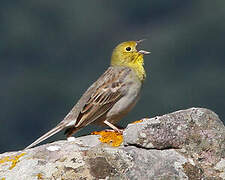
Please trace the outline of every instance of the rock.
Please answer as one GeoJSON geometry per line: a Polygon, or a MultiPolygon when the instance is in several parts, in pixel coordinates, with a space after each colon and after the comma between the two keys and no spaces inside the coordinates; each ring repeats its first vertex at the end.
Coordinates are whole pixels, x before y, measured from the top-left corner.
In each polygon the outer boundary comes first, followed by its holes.
{"type": "Polygon", "coordinates": [[[169,114],[149,119],[144,119],[142,122],[134,124],[129,124],[124,133],[124,145],[132,145],[143,148],[150,149],[171,149],[171,148],[175,150],[187,158],[192,160],[190,161],[193,163],[187,162],[183,165],[184,171],[188,174],[191,179],[195,178],[191,176],[198,174],[202,174],[202,175],[197,177],[202,178],[203,174],[207,177],[212,177],[220,175],[225,179],[225,176],[220,172],[224,171],[224,166],[219,172],[218,169],[220,168],[214,169],[211,168],[222,162],[224,163],[225,151],[225,129],[223,123],[219,119],[217,115],[211,111],[207,109],[199,108],[190,108],[192,109],[183,110],[179,111],[169,114]],[[198,168],[199,173],[195,172],[198,168]],[[193,170],[193,173],[189,172],[193,170]]]}
{"type": "Polygon", "coordinates": [[[99,142],[99,136],[95,135],[91,135],[78,138],[71,142],[65,141],[59,141],[27,150],[12,152],[8,152],[0,155],[0,179],[11,180],[19,179],[24,180],[42,179],[46,180],[51,179],[63,180],[82,179],[111,179],[115,180],[126,179],[132,180],[147,179],[167,180],[174,179],[225,179],[225,128],[223,124],[215,113],[207,109],[199,108],[190,108],[192,109],[183,110],[157,117],[148,119],[143,119],[142,122],[128,125],[124,132],[123,136],[124,140],[122,145],[118,147],[113,147],[108,144],[99,142]]]}

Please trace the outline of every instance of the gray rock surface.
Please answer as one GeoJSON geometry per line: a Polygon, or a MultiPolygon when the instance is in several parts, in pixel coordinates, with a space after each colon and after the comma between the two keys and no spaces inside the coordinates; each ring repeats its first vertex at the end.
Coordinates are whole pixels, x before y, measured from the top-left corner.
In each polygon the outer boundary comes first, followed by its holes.
{"type": "Polygon", "coordinates": [[[107,179],[118,180],[122,179],[133,180],[139,180],[152,179],[157,180],[196,179],[225,179],[225,128],[223,124],[215,113],[207,109],[199,108],[190,108],[192,109],[183,110],[150,119],[143,119],[142,122],[128,125],[124,132],[124,143],[118,147],[114,147],[100,142],[97,135],[92,135],[76,138],[74,142],[63,141],[59,141],[27,150],[14,152],[7,152],[0,155],[0,180],[38,180],[42,179],[47,180],[62,180],[107,179]]]}

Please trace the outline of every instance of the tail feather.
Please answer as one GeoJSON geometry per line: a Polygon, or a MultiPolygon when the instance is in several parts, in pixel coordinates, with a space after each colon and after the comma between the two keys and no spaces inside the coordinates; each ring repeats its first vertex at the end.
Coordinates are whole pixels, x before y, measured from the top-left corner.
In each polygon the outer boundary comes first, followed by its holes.
{"type": "Polygon", "coordinates": [[[64,135],[66,135],[67,138],[71,136],[80,130],[82,127],[76,127],[72,126],[74,127],[70,127],[65,130],[64,135]]]}
{"type": "Polygon", "coordinates": [[[31,144],[24,149],[28,149],[38,144],[48,138],[52,136],[60,131],[65,128],[65,124],[60,124],[54,128],[53,129],[49,131],[45,134],[39,138],[31,144]]]}

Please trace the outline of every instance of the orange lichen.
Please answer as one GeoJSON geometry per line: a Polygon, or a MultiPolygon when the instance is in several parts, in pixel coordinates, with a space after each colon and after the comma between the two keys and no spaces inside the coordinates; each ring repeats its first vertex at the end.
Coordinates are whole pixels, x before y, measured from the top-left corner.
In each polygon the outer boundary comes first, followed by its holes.
{"type": "Polygon", "coordinates": [[[138,123],[143,122],[143,120],[140,120],[132,122],[132,124],[134,124],[138,123]]]}
{"type": "Polygon", "coordinates": [[[106,143],[112,145],[110,146],[116,147],[121,145],[123,141],[123,135],[121,133],[113,131],[100,131],[98,132],[96,131],[91,134],[95,135],[99,135],[102,136],[98,139],[103,143],[106,143]]]}
{"type": "Polygon", "coordinates": [[[22,153],[18,155],[9,156],[3,157],[5,158],[0,159],[0,164],[7,162],[11,162],[12,163],[10,167],[9,166],[9,170],[13,169],[19,161],[19,158],[25,155],[25,153],[22,153]]]}
{"type": "Polygon", "coordinates": [[[37,176],[38,180],[43,180],[43,175],[40,173],[38,173],[37,176]]]}

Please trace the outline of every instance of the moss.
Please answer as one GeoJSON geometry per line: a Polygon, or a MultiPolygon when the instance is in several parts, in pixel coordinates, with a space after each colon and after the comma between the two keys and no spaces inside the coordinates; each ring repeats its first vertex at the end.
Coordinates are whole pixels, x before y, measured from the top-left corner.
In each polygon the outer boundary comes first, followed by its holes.
{"type": "Polygon", "coordinates": [[[9,156],[3,157],[5,158],[0,159],[0,164],[8,162],[11,162],[12,163],[10,167],[9,166],[9,170],[13,169],[19,161],[20,157],[24,156],[25,154],[26,153],[22,153],[18,155],[9,156]]]}

